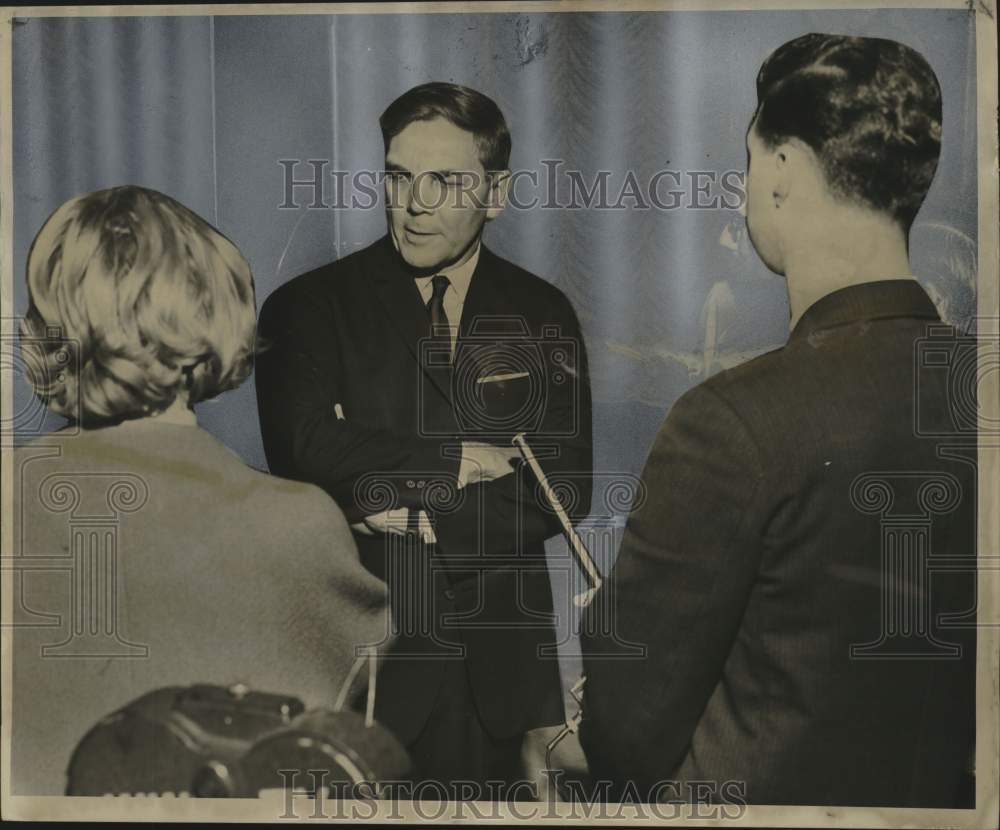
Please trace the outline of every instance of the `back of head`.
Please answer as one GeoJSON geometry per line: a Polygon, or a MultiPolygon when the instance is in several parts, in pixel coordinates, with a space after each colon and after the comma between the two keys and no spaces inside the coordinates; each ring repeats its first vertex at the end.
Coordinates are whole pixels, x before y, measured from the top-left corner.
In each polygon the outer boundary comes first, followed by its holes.
{"type": "Polygon", "coordinates": [[[29,307],[21,328],[26,373],[38,396],[54,411],[88,427],[145,416],[168,407],[183,392],[191,405],[239,385],[251,372],[255,323],[254,286],[249,266],[236,247],[218,231],[182,204],[159,192],[135,186],[120,186],[73,198],[57,209],[35,237],[27,261],[29,307]]]}
{"type": "Polygon", "coordinates": [[[487,96],[471,88],[451,83],[431,82],[411,88],[392,102],[379,119],[386,153],[392,139],[413,122],[441,118],[474,135],[484,171],[495,172],[507,169],[511,150],[511,137],[503,114],[494,101],[487,96]]]}
{"type": "Polygon", "coordinates": [[[912,48],[891,40],[814,33],[802,36],[781,46],[762,64],[757,81],[758,106],[753,123],[758,136],[771,148],[788,139],[798,139],[813,149],[834,194],[890,216],[908,231],[932,183],[940,152],[942,111],[940,84],[927,61],[912,48]]]}

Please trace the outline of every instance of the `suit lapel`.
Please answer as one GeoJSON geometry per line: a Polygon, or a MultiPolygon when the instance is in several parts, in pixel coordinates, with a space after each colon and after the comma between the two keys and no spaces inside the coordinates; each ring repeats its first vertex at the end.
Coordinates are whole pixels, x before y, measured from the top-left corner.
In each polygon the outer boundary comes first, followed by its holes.
{"type": "Polygon", "coordinates": [[[506,314],[509,305],[503,282],[498,273],[498,259],[486,247],[482,245],[478,264],[471,280],[463,308],[462,317],[460,324],[459,339],[466,338],[473,334],[476,318],[506,314]]]}
{"type": "Polygon", "coordinates": [[[393,325],[393,329],[403,341],[424,373],[444,396],[450,400],[450,383],[446,374],[438,371],[430,371],[421,359],[421,341],[429,335],[429,318],[419,290],[413,278],[404,269],[390,239],[387,235],[378,243],[369,276],[375,288],[375,293],[393,325]]]}
{"type": "Polygon", "coordinates": [[[519,309],[513,304],[503,277],[502,262],[483,245],[480,252],[480,258],[470,283],[463,308],[456,347],[455,368],[456,383],[464,385],[462,396],[479,401],[478,406],[482,406],[481,391],[475,385],[476,379],[488,369],[484,368],[483,361],[489,364],[491,357],[497,356],[493,345],[509,338],[511,321],[524,309],[519,309]]]}

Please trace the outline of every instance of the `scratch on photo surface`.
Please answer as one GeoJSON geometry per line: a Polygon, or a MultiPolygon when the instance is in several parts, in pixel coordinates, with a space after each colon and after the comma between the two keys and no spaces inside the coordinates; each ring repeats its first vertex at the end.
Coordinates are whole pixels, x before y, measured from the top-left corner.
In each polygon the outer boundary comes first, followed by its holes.
{"type": "Polygon", "coordinates": [[[534,26],[528,16],[520,16],[515,25],[516,49],[521,67],[525,66],[537,58],[545,55],[548,49],[548,32],[543,25],[534,26]]]}

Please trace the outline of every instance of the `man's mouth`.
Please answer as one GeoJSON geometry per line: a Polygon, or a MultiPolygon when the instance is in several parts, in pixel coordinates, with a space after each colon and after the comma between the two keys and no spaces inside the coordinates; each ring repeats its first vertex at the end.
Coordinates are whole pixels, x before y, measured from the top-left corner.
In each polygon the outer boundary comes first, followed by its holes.
{"type": "Polygon", "coordinates": [[[425,241],[430,238],[437,235],[435,232],[429,231],[423,231],[407,227],[404,228],[404,233],[408,240],[412,242],[418,242],[425,241]]]}

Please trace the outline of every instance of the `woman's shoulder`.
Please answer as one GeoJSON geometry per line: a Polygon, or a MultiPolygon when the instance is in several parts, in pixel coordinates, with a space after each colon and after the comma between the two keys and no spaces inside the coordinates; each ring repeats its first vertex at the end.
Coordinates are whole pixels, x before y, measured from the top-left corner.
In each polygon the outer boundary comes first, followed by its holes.
{"type": "Polygon", "coordinates": [[[250,465],[234,451],[208,432],[198,429],[206,446],[199,456],[202,463],[213,467],[218,476],[220,502],[236,508],[249,526],[255,526],[266,536],[279,535],[323,534],[328,540],[340,537],[350,540],[351,534],[342,511],[332,498],[317,485],[279,477],[250,465]],[[214,452],[208,452],[208,444],[212,445],[214,452]]]}
{"type": "Polygon", "coordinates": [[[332,497],[319,487],[312,484],[279,477],[248,467],[248,475],[254,479],[257,485],[257,498],[265,503],[271,516],[269,520],[273,522],[278,514],[284,521],[306,530],[311,530],[325,534],[333,533],[340,534],[349,539],[351,535],[345,516],[332,497]]]}
{"type": "Polygon", "coordinates": [[[272,541],[275,536],[300,541],[303,536],[322,534],[329,540],[352,538],[342,511],[327,493],[315,485],[281,478],[255,468],[208,431],[201,428],[168,424],[138,423],[97,430],[66,430],[35,440],[15,451],[14,465],[31,478],[49,479],[54,471],[92,489],[110,476],[133,481],[162,507],[159,518],[182,509],[188,522],[213,524],[231,534],[235,528],[229,517],[235,517],[248,534],[272,541]]]}

